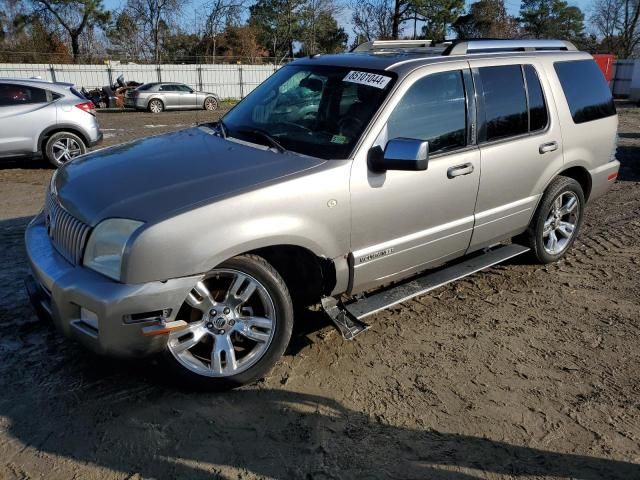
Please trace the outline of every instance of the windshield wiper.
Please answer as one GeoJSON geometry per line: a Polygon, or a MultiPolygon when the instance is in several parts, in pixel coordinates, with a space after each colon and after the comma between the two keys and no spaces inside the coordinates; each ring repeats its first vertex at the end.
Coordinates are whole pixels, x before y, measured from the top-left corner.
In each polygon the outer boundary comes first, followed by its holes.
{"type": "Polygon", "coordinates": [[[251,127],[241,127],[234,130],[241,134],[247,134],[256,136],[261,138],[267,141],[269,145],[277,150],[282,153],[289,151],[283,147],[273,136],[266,132],[262,130],[251,127]]]}

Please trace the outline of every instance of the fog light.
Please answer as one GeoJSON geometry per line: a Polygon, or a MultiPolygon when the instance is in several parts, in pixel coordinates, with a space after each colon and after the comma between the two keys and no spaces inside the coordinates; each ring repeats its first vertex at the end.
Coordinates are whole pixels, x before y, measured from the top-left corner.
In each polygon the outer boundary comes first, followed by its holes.
{"type": "Polygon", "coordinates": [[[96,330],[99,330],[99,326],[98,319],[97,315],[93,312],[81,306],[80,313],[80,317],[82,321],[96,330]]]}

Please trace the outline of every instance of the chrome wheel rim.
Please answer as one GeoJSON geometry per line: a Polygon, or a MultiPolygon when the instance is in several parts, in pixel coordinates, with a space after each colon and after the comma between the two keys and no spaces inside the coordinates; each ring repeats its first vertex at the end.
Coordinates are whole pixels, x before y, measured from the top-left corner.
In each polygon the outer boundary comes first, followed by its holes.
{"type": "Polygon", "coordinates": [[[578,197],[574,192],[566,191],[557,196],[552,205],[545,221],[543,231],[543,242],[545,251],[550,254],[556,255],[564,251],[568,246],[576,232],[578,223],[580,207],[578,197]]]}
{"type": "Polygon", "coordinates": [[[211,98],[210,98],[205,101],[205,106],[206,110],[210,110],[211,111],[216,109],[217,107],[217,103],[215,99],[211,98]]]}
{"type": "Polygon", "coordinates": [[[81,154],[82,154],[82,147],[78,141],[70,137],[63,137],[53,143],[52,150],[54,161],[59,164],[62,164],[81,154]]]}
{"type": "Polygon", "coordinates": [[[150,104],[150,109],[152,113],[159,113],[162,111],[162,107],[160,102],[156,100],[152,100],[150,104]]]}
{"type": "Polygon", "coordinates": [[[178,316],[182,320],[186,320],[188,324],[186,328],[170,334],[168,342],[169,351],[180,364],[196,374],[208,377],[229,377],[243,372],[255,365],[266,353],[273,339],[277,320],[273,300],[264,286],[252,276],[240,271],[229,269],[215,269],[193,287],[187,296],[178,316]]]}

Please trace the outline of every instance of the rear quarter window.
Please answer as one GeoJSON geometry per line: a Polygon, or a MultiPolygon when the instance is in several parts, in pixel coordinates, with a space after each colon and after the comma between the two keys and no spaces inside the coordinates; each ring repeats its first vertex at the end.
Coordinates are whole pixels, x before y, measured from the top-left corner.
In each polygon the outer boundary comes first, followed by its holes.
{"type": "Polygon", "coordinates": [[[611,92],[603,75],[594,61],[590,60],[579,60],[575,61],[555,62],[554,67],[559,79],[573,119],[574,123],[579,124],[615,115],[616,111],[611,92]]]}

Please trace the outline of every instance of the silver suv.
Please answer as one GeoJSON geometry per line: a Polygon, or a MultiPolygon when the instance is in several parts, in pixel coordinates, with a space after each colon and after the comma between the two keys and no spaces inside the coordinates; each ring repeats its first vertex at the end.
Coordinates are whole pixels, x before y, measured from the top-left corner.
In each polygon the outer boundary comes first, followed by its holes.
{"type": "Polygon", "coordinates": [[[44,209],[26,230],[26,248],[34,276],[26,282],[36,310],[94,351],[113,356],[163,355],[170,369],[186,382],[213,388],[228,388],[260,379],[285,351],[294,325],[294,305],[320,304],[347,339],[366,330],[365,316],[525,252],[540,263],[555,262],[569,250],[578,233],[588,202],[606,193],[618,174],[619,162],[614,159],[617,116],[608,86],[591,57],[564,41],[471,41],[451,45],[445,49],[384,42],[366,43],[353,53],[302,58],[280,69],[218,122],[118,146],[84,156],[60,169],[52,180],[44,209]]]}
{"type": "Polygon", "coordinates": [[[133,90],[127,91],[125,95],[125,107],[143,110],[147,110],[153,113],[159,113],[165,110],[174,110],[205,109],[211,111],[216,110],[219,106],[220,101],[217,95],[209,92],[196,91],[190,87],[186,85],[178,83],[166,83],[148,83],[140,86],[133,90]]]}
{"type": "Polygon", "coordinates": [[[88,147],[95,145],[103,138],[96,118],[94,104],[73,88],[73,84],[65,83],[54,83],[41,80],[0,78],[0,146],[0,158],[20,156],[45,156],[54,166],[58,167],[76,156],[86,153],[88,147]]]}

